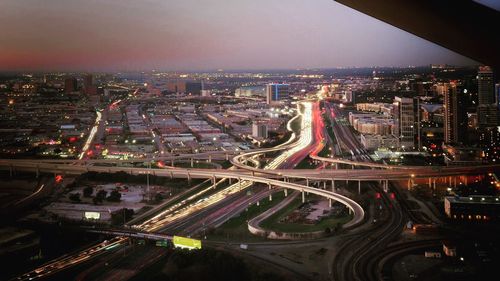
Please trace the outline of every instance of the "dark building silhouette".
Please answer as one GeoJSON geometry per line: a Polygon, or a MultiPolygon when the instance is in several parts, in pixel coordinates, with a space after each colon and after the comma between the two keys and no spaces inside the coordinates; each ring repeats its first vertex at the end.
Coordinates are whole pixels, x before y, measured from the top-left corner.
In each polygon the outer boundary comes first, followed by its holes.
{"type": "Polygon", "coordinates": [[[184,93],[194,95],[201,95],[202,85],[200,82],[186,81],[171,81],[167,83],[167,91],[173,93],[184,93]]]}
{"type": "Polygon", "coordinates": [[[201,93],[202,88],[202,84],[199,82],[186,82],[185,85],[186,90],[186,94],[196,95],[200,95],[201,93]]]}
{"type": "Polygon", "coordinates": [[[96,95],[98,91],[97,92],[97,87],[98,86],[94,85],[93,76],[92,74],[88,74],[84,76],[83,81],[83,87],[86,95],[96,95]]]}
{"type": "Polygon", "coordinates": [[[69,93],[77,91],[77,81],[75,77],[66,77],[64,81],[64,91],[65,93],[69,93]]]}
{"type": "Polygon", "coordinates": [[[453,83],[451,83],[450,86],[444,95],[444,137],[445,143],[462,144],[467,142],[466,135],[467,137],[467,126],[468,124],[466,108],[466,102],[463,91],[453,83]]]}
{"type": "Polygon", "coordinates": [[[479,128],[487,128],[496,127],[498,124],[498,107],[496,101],[494,89],[495,89],[493,72],[489,66],[484,66],[479,68],[478,77],[478,105],[477,109],[479,128]]]}

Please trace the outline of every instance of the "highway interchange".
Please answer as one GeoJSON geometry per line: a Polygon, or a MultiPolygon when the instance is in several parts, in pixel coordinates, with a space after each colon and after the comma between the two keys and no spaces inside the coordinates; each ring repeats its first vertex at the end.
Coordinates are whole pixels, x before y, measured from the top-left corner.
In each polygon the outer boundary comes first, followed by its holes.
{"type": "MultiPolygon", "coordinates": [[[[364,150],[360,150],[361,145],[348,126],[336,122],[336,115],[341,114],[335,107],[328,104],[325,108],[338,142],[351,151],[353,159],[347,159],[317,156],[325,144],[326,133],[323,125],[318,102],[300,102],[299,114],[301,125],[300,135],[293,133],[288,141],[278,147],[241,152],[232,152],[236,155],[230,159],[235,168],[226,170],[212,169],[177,168],[167,166],[160,169],[119,166],[123,163],[154,161],[174,161],[197,158],[205,159],[220,156],[228,158],[231,152],[219,152],[214,154],[202,154],[170,156],[122,161],[96,160],[22,160],[0,159],[0,168],[11,171],[18,170],[45,173],[82,174],[90,171],[104,173],[126,172],[135,175],[145,174],[164,177],[193,179],[200,178],[211,180],[212,184],[178,203],[163,210],[142,222],[132,225],[131,228],[143,232],[173,233],[192,234],[211,226],[216,227],[250,204],[269,196],[278,189],[293,190],[300,192],[304,201],[305,193],[317,194],[331,201],[341,202],[354,214],[352,220],[343,226],[347,229],[351,229],[353,233],[347,237],[328,267],[330,278],[337,280],[375,280],[379,278],[373,274],[378,270],[377,264],[371,263],[371,258],[399,235],[408,215],[407,210],[396,201],[390,200],[381,190],[379,183],[383,181],[409,180],[419,178],[435,178],[482,173],[497,170],[497,166],[443,168],[390,166],[372,163],[364,150]],[[385,195],[381,198],[383,206],[392,208],[387,223],[366,227],[367,217],[363,208],[355,201],[335,191],[335,181],[346,181],[366,181],[366,186],[385,195]],[[354,169],[292,169],[301,161],[308,156],[317,161],[332,165],[343,164],[351,165],[354,169]],[[255,165],[257,159],[261,154],[282,151],[278,156],[261,168],[255,165]],[[242,196],[242,191],[255,184],[261,184],[270,188],[263,188],[252,197],[242,196]],[[308,180],[315,180],[332,183],[331,191],[310,186],[308,180]],[[253,161],[253,166],[246,165],[247,161],[253,161]],[[103,162],[114,166],[100,166],[103,162]],[[377,239],[366,239],[367,235],[377,239]],[[230,179],[235,180],[228,184],[230,179]]],[[[21,276],[17,280],[31,280],[35,278],[42,278],[103,255],[113,248],[126,247],[129,238],[119,236],[72,255],[66,256],[44,265],[21,276]]]]}

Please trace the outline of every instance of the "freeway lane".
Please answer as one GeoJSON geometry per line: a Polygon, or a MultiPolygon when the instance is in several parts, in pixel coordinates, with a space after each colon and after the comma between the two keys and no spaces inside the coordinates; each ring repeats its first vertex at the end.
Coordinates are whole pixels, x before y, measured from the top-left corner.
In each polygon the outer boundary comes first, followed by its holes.
{"type": "Polygon", "coordinates": [[[76,265],[99,256],[119,246],[125,242],[128,238],[120,237],[116,237],[108,241],[105,241],[83,251],[77,253],[77,254],[68,256],[64,256],[46,264],[32,271],[17,277],[13,280],[32,280],[36,278],[43,278],[52,275],[65,269],[70,266],[76,265]]]}
{"type": "MultiPolygon", "coordinates": [[[[230,189],[225,189],[221,192],[216,193],[213,197],[190,206],[173,214],[178,217],[172,219],[168,213],[166,217],[162,216],[155,223],[142,225],[146,230],[151,231],[160,228],[166,224],[170,223],[204,208],[210,205],[217,203],[226,198],[229,192],[235,193],[241,190],[246,184],[251,185],[255,182],[267,184],[277,187],[299,190],[303,192],[308,192],[329,198],[346,204],[354,213],[354,219],[347,224],[354,225],[362,221],[364,214],[363,209],[355,202],[348,198],[326,191],[312,188],[292,183],[287,183],[272,179],[268,179],[247,174],[241,174],[240,171],[210,171],[213,173],[208,173],[202,170],[192,173],[191,169],[173,169],[169,170],[163,169],[158,170],[148,169],[145,171],[137,170],[137,168],[126,168],[126,172],[141,174],[145,173],[163,176],[199,177],[199,176],[211,178],[215,177],[222,178],[229,178],[238,179],[238,183],[229,187],[230,189]],[[212,204],[199,205],[196,204],[210,201],[212,204]]],[[[76,255],[57,260],[22,276],[20,280],[25,280],[36,277],[42,277],[55,272],[52,268],[57,267],[58,271],[75,264],[78,264],[99,255],[103,254],[108,247],[100,245],[89,249],[76,255]]],[[[54,163],[34,163],[31,161],[26,162],[16,162],[17,169],[24,165],[29,165],[37,170],[44,171],[48,169],[60,170],[61,166],[69,168],[65,171],[69,173],[78,171],[82,172],[95,171],[107,172],[118,171],[116,168],[123,170],[123,167],[102,167],[90,165],[79,166],[54,163]]],[[[311,141],[310,124],[302,127],[305,133],[294,145],[294,149],[298,152],[310,145],[311,141]]],[[[287,151],[276,158],[264,168],[265,170],[277,168],[294,154],[287,151]]],[[[305,112],[309,117],[302,118],[304,124],[310,121],[310,112],[311,108],[310,104],[305,104],[305,112]]],[[[118,247],[128,240],[123,237],[117,237],[117,241],[111,247],[118,247]]],[[[288,145],[292,141],[288,141],[284,146],[288,145]]],[[[10,170],[12,164],[7,164],[10,170]]],[[[6,163],[0,159],[0,163],[6,163]]]]}
{"type": "Polygon", "coordinates": [[[97,116],[94,125],[90,131],[89,135],[83,146],[82,151],[79,156],[79,160],[81,160],[85,157],[87,156],[87,152],[91,146],[94,140],[95,136],[103,130],[104,123],[102,119],[103,114],[98,111],[96,112],[97,116]]]}

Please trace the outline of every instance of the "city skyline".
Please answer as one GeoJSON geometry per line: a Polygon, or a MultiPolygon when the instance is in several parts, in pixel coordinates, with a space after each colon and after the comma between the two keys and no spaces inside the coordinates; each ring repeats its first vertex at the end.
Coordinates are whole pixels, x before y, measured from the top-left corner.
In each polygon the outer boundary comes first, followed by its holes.
{"type": "Polygon", "coordinates": [[[228,1],[177,1],[166,3],[152,0],[140,4],[123,1],[110,1],[90,2],[52,0],[42,3],[24,1],[4,1],[0,6],[0,25],[17,27],[0,31],[0,71],[125,71],[159,69],[165,70],[254,69],[277,69],[394,66],[419,66],[433,63],[459,65],[475,65],[474,61],[332,1],[317,1],[312,6],[309,2],[300,0],[285,4],[279,1],[247,1],[235,3],[228,1]]]}
{"type": "Polygon", "coordinates": [[[500,102],[500,27],[500,0],[443,0],[439,1],[347,0],[2,0],[0,8],[0,88],[0,264],[4,264],[0,279],[21,281],[77,279],[81,281],[140,280],[212,281],[311,280],[495,280],[500,259],[500,102]]]}

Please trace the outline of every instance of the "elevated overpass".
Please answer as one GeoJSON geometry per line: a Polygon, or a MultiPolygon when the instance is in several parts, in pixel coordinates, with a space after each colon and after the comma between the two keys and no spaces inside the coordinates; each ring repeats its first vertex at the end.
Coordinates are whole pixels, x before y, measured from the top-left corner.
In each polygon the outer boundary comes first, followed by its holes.
{"type": "Polygon", "coordinates": [[[78,175],[89,172],[108,173],[112,173],[123,172],[134,175],[148,174],[150,175],[175,178],[186,178],[189,180],[193,178],[206,178],[210,179],[223,178],[229,178],[238,180],[241,184],[241,180],[266,184],[272,187],[280,187],[280,188],[297,190],[303,193],[306,192],[314,194],[343,203],[355,214],[354,219],[347,226],[358,224],[362,221],[364,214],[362,207],[353,200],[339,194],[325,190],[315,188],[256,175],[252,175],[253,172],[238,170],[190,169],[181,168],[169,169],[158,169],[123,167],[108,167],[85,165],[54,164],[42,162],[37,162],[33,160],[6,160],[0,160],[0,169],[8,170],[12,168],[25,171],[53,173],[61,173],[78,175]]]}

